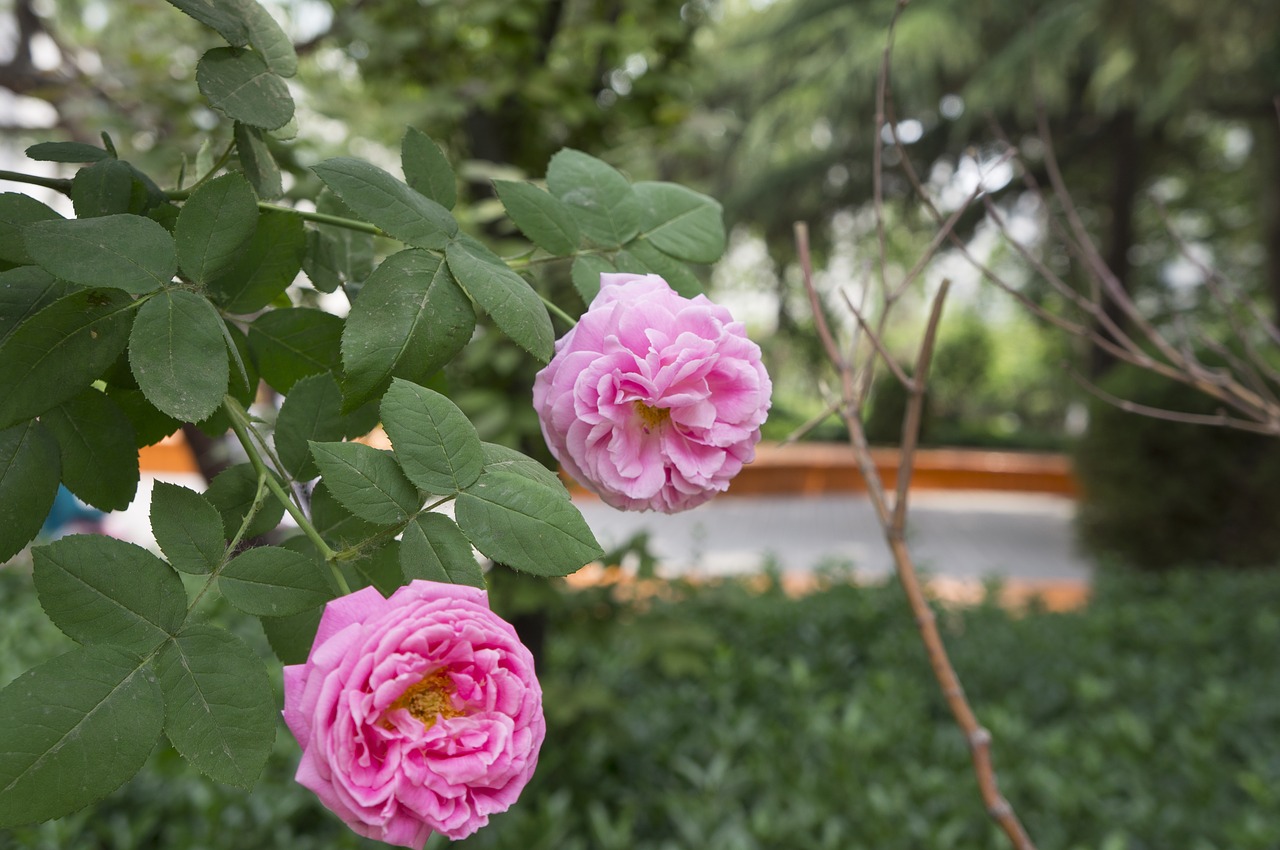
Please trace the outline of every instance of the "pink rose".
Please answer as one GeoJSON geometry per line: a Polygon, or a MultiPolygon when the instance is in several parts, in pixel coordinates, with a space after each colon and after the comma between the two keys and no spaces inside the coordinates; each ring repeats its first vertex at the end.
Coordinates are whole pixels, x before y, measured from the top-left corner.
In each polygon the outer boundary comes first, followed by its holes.
{"type": "Polygon", "coordinates": [[[284,667],[284,719],[304,751],[295,778],[360,835],[397,845],[421,848],[433,830],[459,840],[487,824],[489,815],[510,808],[533,773],[545,731],[541,693],[530,654],[511,626],[489,610],[485,592],[475,588],[416,580],[385,599],[371,587],[327,603],[307,663],[284,667]]]}
{"type": "Polygon", "coordinates": [[[760,351],[726,310],[700,295],[690,300],[680,296],[658,275],[602,274],[600,291],[578,324],[556,343],[555,357],[536,377],[532,397],[548,447],[567,472],[616,508],[672,513],[694,507],[727,488],[729,482],[753,457],[770,404],[771,382],[761,362],[760,351]]]}

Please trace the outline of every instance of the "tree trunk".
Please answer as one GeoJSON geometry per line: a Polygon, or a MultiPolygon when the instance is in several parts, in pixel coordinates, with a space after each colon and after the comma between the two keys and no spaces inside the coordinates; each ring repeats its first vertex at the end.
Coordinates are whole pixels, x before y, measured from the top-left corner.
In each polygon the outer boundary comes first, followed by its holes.
{"type": "MultiPolygon", "coordinates": [[[[1105,243],[1104,258],[1109,268],[1126,292],[1131,291],[1131,267],[1129,253],[1134,241],[1134,212],[1136,197],[1141,183],[1140,170],[1142,147],[1136,131],[1134,112],[1125,109],[1112,118],[1109,142],[1114,152],[1112,163],[1112,191],[1110,201],[1110,220],[1105,243]]],[[[1090,352],[1089,375],[1094,379],[1101,377],[1115,365],[1115,356],[1095,345],[1090,352]]],[[[1114,300],[1103,296],[1103,309],[1109,319],[1119,327],[1124,328],[1124,314],[1114,300]]],[[[1105,338],[1113,338],[1101,326],[1096,331],[1105,338]]]]}
{"type": "Polygon", "coordinates": [[[1259,189],[1261,207],[1262,238],[1266,252],[1266,280],[1267,293],[1271,301],[1273,323],[1280,327],[1280,125],[1274,115],[1263,122],[1259,130],[1257,148],[1263,158],[1259,189]]]}

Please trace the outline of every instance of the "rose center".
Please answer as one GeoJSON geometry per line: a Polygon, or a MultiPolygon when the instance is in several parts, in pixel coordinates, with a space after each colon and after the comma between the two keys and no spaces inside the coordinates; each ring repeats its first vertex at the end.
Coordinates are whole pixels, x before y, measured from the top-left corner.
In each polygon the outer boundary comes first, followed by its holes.
{"type": "Polygon", "coordinates": [[[454,706],[451,697],[455,690],[454,683],[446,671],[441,669],[409,687],[389,706],[388,711],[396,709],[405,709],[428,728],[434,725],[438,717],[449,718],[460,716],[466,713],[454,706]]]}
{"type": "Polygon", "coordinates": [[[646,433],[670,420],[670,412],[668,408],[650,406],[638,400],[633,402],[634,409],[643,423],[646,433]]]}

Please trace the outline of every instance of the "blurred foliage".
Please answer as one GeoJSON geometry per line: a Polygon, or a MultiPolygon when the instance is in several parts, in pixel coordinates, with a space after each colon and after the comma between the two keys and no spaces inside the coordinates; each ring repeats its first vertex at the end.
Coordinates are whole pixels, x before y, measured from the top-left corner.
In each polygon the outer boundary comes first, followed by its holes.
{"type": "MultiPolygon", "coordinates": [[[[905,147],[896,150],[887,137],[885,195],[891,200],[911,197],[911,190],[894,166],[906,154],[926,179],[938,163],[951,175],[966,156],[988,157],[995,140],[989,121],[994,118],[1017,144],[1034,128],[1037,102],[1043,102],[1072,185],[1086,208],[1105,218],[1107,170],[1115,140],[1110,119],[1132,111],[1144,149],[1143,183],[1171,174],[1190,183],[1194,200],[1210,212],[1215,183],[1242,167],[1253,179],[1228,179],[1237,204],[1259,200],[1257,177],[1270,166],[1265,155],[1234,163],[1223,160],[1221,134],[1236,125],[1258,133],[1262,151],[1276,132],[1272,100],[1280,74],[1280,48],[1270,35],[1280,24],[1280,6],[1261,0],[1233,4],[1230,10],[1176,0],[1146,3],[1141,11],[1090,0],[1038,0],[1032,4],[989,1],[980,3],[941,2],[909,7],[900,18],[893,43],[892,88],[898,122],[905,147]]],[[[864,206],[871,198],[876,85],[894,0],[852,3],[829,0],[782,0],[759,12],[730,2],[726,18],[703,43],[710,67],[706,163],[719,165],[716,172],[731,217],[762,229],[781,250],[790,240],[793,220],[826,221],[836,211],[864,206]],[[769,66],[769,76],[751,72],[769,66]]]]}
{"type": "MultiPolygon", "coordinates": [[[[1128,413],[1097,399],[1090,406],[1090,426],[1076,449],[1075,464],[1082,490],[1077,519],[1081,541],[1095,554],[1113,556],[1144,569],[1166,569],[1185,566],[1256,566],[1280,561],[1280,445],[1275,438],[1228,429],[1159,420],[1128,413]]],[[[1164,410],[1204,415],[1217,414],[1220,405],[1193,389],[1130,366],[1121,366],[1108,375],[1100,387],[1113,396],[1164,410]]]]}
{"type": "MultiPolygon", "coordinates": [[[[985,296],[972,305],[958,305],[942,322],[932,363],[922,425],[921,445],[1061,451],[1072,442],[1063,426],[1069,407],[1079,391],[1059,364],[1070,356],[1069,339],[1044,333],[1029,316],[991,304],[985,296]]],[[[894,445],[899,443],[908,392],[883,365],[877,373],[864,415],[864,427],[871,444],[894,445]]],[[[808,411],[821,412],[816,401],[803,399],[803,390],[785,383],[778,391],[764,433],[765,439],[782,440],[806,422],[808,411]]],[[[833,415],[809,432],[808,439],[847,441],[845,426],[833,415]]],[[[900,328],[890,342],[894,349],[906,352],[902,361],[909,372],[918,328],[900,328]]]]}
{"type": "Polygon", "coordinates": [[[627,142],[629,133],[650,135],[671,129],[689,113],[692,89],[688,82],[694,34],[708,18],[704,0],[464,0],[387,0],[377,3],[334,0],[334,24],[322,41],[323,49],[340,48],[355,61],[367,83],[400,99],[417,99],[421,125],[434,137],[449,139],[467,158],[510,164],[532,173],[562,146],[604,152],[627,142]]]}
{"type": "MultiPolygon", "coordinates": [[[[1272,99],[1280,86],[1280,5],[1254,0],[1224,8],[1175,0],[1161,0],[1135,7],[1082,0],[912,4],[903,11],[894,35],[889,123],[877,126],[876,89],[894,1],[782,0],[768,4],[726,2],[724,19],[699,42],[706,64],[707,107],[686,127],[703,144],[680,149],[690,175],[712,174],[730,223],[762,235],[779,264],[794,263],[793,221],[812,224],[815,261],[856,296],[866,280],[901,280],[937,229],[901,168],[909,161],[943,216],[958,208],[989,168],[988,198],[1028,250],[1072,286],[1086,287],[1088,272],[1048,223],[1063,210],[1057,200],[1027,192],[1021,168],[994,167],[1006,138],[1020,149],[1028,174],[1047,189],[1045,145],[1036,135],[1036,105],[1043,104],[1055,150],[1084,225],[1107,263],[1153,321],[1168,328],[1179,315],[1215,340],[1229,336],[1194,265],[1181,256],[1171,227],[1198,258],[1231,279],[1269,315],[1280,307],[1280,132],[1272,99]],[[877,134],[882,142],[885,240],[877,235],[872,211],[877,134]],[[825,228],[844,215],[853,228],[825,228]]],[[[976,256],[1031,299],[1088,327],[1094,322],[1050,289],[999,233],[979,203],[960,219],[957,230],[976,256]]],[[[797,277],[775,276],[779,335],[812,336],[797,277]]],[[[944,275],[965,283],[977,276],[948,244],[923,275],[934,283],[944,275]]],[[[781,361],[794,383],[811,388],[827,367],[817,357],[781,361]]],[[[1058,394],[1059,415],[1073,395],[1051,367],[1036,374],[1035,395],[1058,394]]],[[[961,415],[960,431],[994,435],[986,414],[964,403],[943,416],[961,415]]],[[[934,390],[953,399],[967,389],[960,377],[938,372],[934,390]]],[[[1030,426],[1026,410],[1009,410],[1027,425],[1004,424],[1012,439],[1030,426]]],[[[1102,374],[1110,360],[1094,351],[1087,372],[1102,374]]],[[[1088,347],[1063,345],[1060,353],[1080,362],[1088,347]]],[[[994,350],[1018,348],[997,335],[994,350]]],[[[1061,440],[1063,418],[1051,423],[1061,440]]]]}
{"type": "MultiPolygon", "coordinates": [[[[929,677],[913,623],[896,586],[853,587],[837,573],[825,591],[795,600],[764,576],[749,583],[662,586],[656,595],[625,604],[601,590],[563,593],[555,605],[543,682],[549,731],[537,774],[518,804],[461,847],[739,850],[743,848],[966,848],[998,846],[1003,840],[977,804],[967,751],[929,677]]],[[[1273,732],[1280,720],[1280,574],[1273,572],[1103,576],[1088,609],[1059,615],[1033,610],[1018,617],[991,605],[942,613],[941,623],[974,706],[995,737],[994,756],[1001,784],[1041,846],[1067,849],[1184,847],[1193,850],[1273,850],[1280,842],[1280,743],[1273,732]]],[[[184,772],[167,748],[156,752],[144,773],[100,804],[53,824],[0,834],[3,850],[59,848],[373,848],[381,845],[355,837],[290,779],[297,755],[283,730],[259,793],[245,795],[184,772]]],[[[4,639],[28,655],[57,653],[51,643],[31,644],[16,637],[46,627],[25,574],[10,568],[0,573],[4,639]]],[[[21,670],[12,653],[0,654],[0,681],[21,670]]]]}

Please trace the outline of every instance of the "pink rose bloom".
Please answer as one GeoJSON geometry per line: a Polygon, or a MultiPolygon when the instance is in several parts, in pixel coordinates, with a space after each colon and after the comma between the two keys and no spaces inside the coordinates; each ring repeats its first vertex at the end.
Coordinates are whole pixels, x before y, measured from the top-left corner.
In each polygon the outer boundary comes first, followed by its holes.
{"type": "Polygon", "coordinates": [[[658,275],[601,274],[601,290],[577,325],[556,343],[555,357],[536,377],[532,397],[549,449],[568,473],[615,508],[673,513],[694,507],[727,488],[729,481],[752,459],[770,404],[771,382],[761,362],[760,351],[726,309],[700,295],[690,300],[679,295],[658,275]]]}
{"type": "Polygon", "coordinates": [[[392,844],[421,848],[434,829],[453,839],[465,838],[487,823],[489,815],[510,808],[533,773],[545,732],[541,691],[534,674],[532,657],[511,626],[489,610],[485,592],[476,588],[416,580],[384,599],[372,586],[327,604],[307,663],[284,667],[284,719],[304,751],[295,778],[360,835],[392,844]]]}

